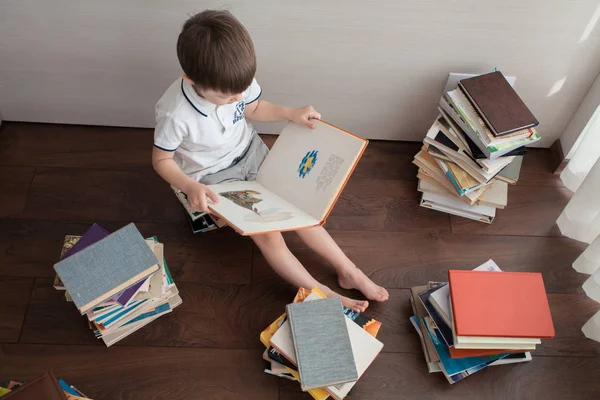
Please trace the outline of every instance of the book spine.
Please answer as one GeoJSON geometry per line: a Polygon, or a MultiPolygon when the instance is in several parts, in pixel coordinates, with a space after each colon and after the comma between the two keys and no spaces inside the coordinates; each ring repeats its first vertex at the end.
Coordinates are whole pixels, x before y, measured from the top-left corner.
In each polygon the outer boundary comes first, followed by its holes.
{"type": "Polygon", "coordinates": [[[293,315],[293,310],[290,306],[286,306],[287,319],[290,325],[290,332],[291,332],[294,349],[296,356],[296,364],[298,368],[298,372],[300,377],[300,383],[302,391],[307,391],[311,389],[306,387],[303,383],[304,382],[303,375],[303,371],[300,366],[298,362],[298,348],[296,344],[297,343],[294,326],[292,315],[293,315]]]}
{"type": "Polygon", "coordinates": [[[439,105],[448,113],[448,114],[454,121],[469,137],[473,142],[486,156],[486,157],[491,158],[491,152],[479,137],[468,125],[462,118],[458,112],[452,105],[451,100],[446,96],[441,98],[439,105]]]}
{"type": "Polygon", "coordinates": [[[436,159],[436,160],[442,169],[445,173],[452,184],[460,196],[463,196],[466,192],[460,187],[458,183],[455,179],[451,171],[449,170],[444,162],[438,159],[436,159]]]}

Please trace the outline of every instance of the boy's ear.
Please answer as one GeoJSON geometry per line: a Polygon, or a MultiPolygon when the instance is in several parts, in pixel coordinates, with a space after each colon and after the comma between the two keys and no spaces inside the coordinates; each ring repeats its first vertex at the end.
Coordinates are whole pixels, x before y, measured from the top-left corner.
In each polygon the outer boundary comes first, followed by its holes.
{"type": "Polygon", "coordinates": [[[194,84],[194,82],[185,74],[183,74],[182,77],[183,79],[192,84],[194,84]]]}

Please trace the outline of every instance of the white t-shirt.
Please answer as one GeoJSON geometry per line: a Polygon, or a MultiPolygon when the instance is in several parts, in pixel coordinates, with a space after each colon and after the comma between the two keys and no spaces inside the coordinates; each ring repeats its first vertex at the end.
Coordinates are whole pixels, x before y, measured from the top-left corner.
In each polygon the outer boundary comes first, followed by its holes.
{"type": "Polygon", "coordinates": [[[199,96],[188,80],[178,79],[166,91],[156,105],[155,114],[157,123],[154,135],[154,144],[157,148],[167,151],[175,151],[174,159],[186,175],[198,180],[205,176],[225,169],[248,148],[253,134],[253,129],[244,116],[245,105],[257,101],[261,94],[261,89],[255,79],[243,94],[241,102],[218,106],[199,96]]]}

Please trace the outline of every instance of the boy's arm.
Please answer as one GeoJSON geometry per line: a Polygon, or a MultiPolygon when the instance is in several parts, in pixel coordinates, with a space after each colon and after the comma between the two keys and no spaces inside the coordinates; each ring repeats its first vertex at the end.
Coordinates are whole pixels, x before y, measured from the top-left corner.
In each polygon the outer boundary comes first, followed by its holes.
{"type": "Polygon", "coordinates": [[[184,192],[192,209],[204,212],[209,212],[208,208],[207,197],[214,202],[218,202],[218,199],[214,192],[204,185],[187,176],[176,163],[173,158],[175,152],[162,150],[153,146],[152,160],[152,164],[156,172],[166,181],[173,186],[184,192]]]}
{"type": "Polygon", "coordinates": [[[266,122],[291,121],[311,128],[315,127],[314,123],[309,120],[314,119],[320,119],[321,115],[311,106],[307,106],[299,108],[291,108],[277,105],[264,100],[258,100],[246,105],[244,113],[247,118],[255,121],[266,122]]]}

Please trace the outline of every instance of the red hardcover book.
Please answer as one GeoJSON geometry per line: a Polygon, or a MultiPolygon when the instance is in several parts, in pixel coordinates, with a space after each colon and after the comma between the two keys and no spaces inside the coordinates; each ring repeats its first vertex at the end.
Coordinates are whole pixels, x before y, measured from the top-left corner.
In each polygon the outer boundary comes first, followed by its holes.
{"type": "Polygon", "coordinates": [[[541,273],[515,272],[504,272],[500,273],[483,271],[449,270],[449,281],[455,332],[456,336],[486,337],[529,338],[552,338],[555,333],[547,298],[541,273]]]}

